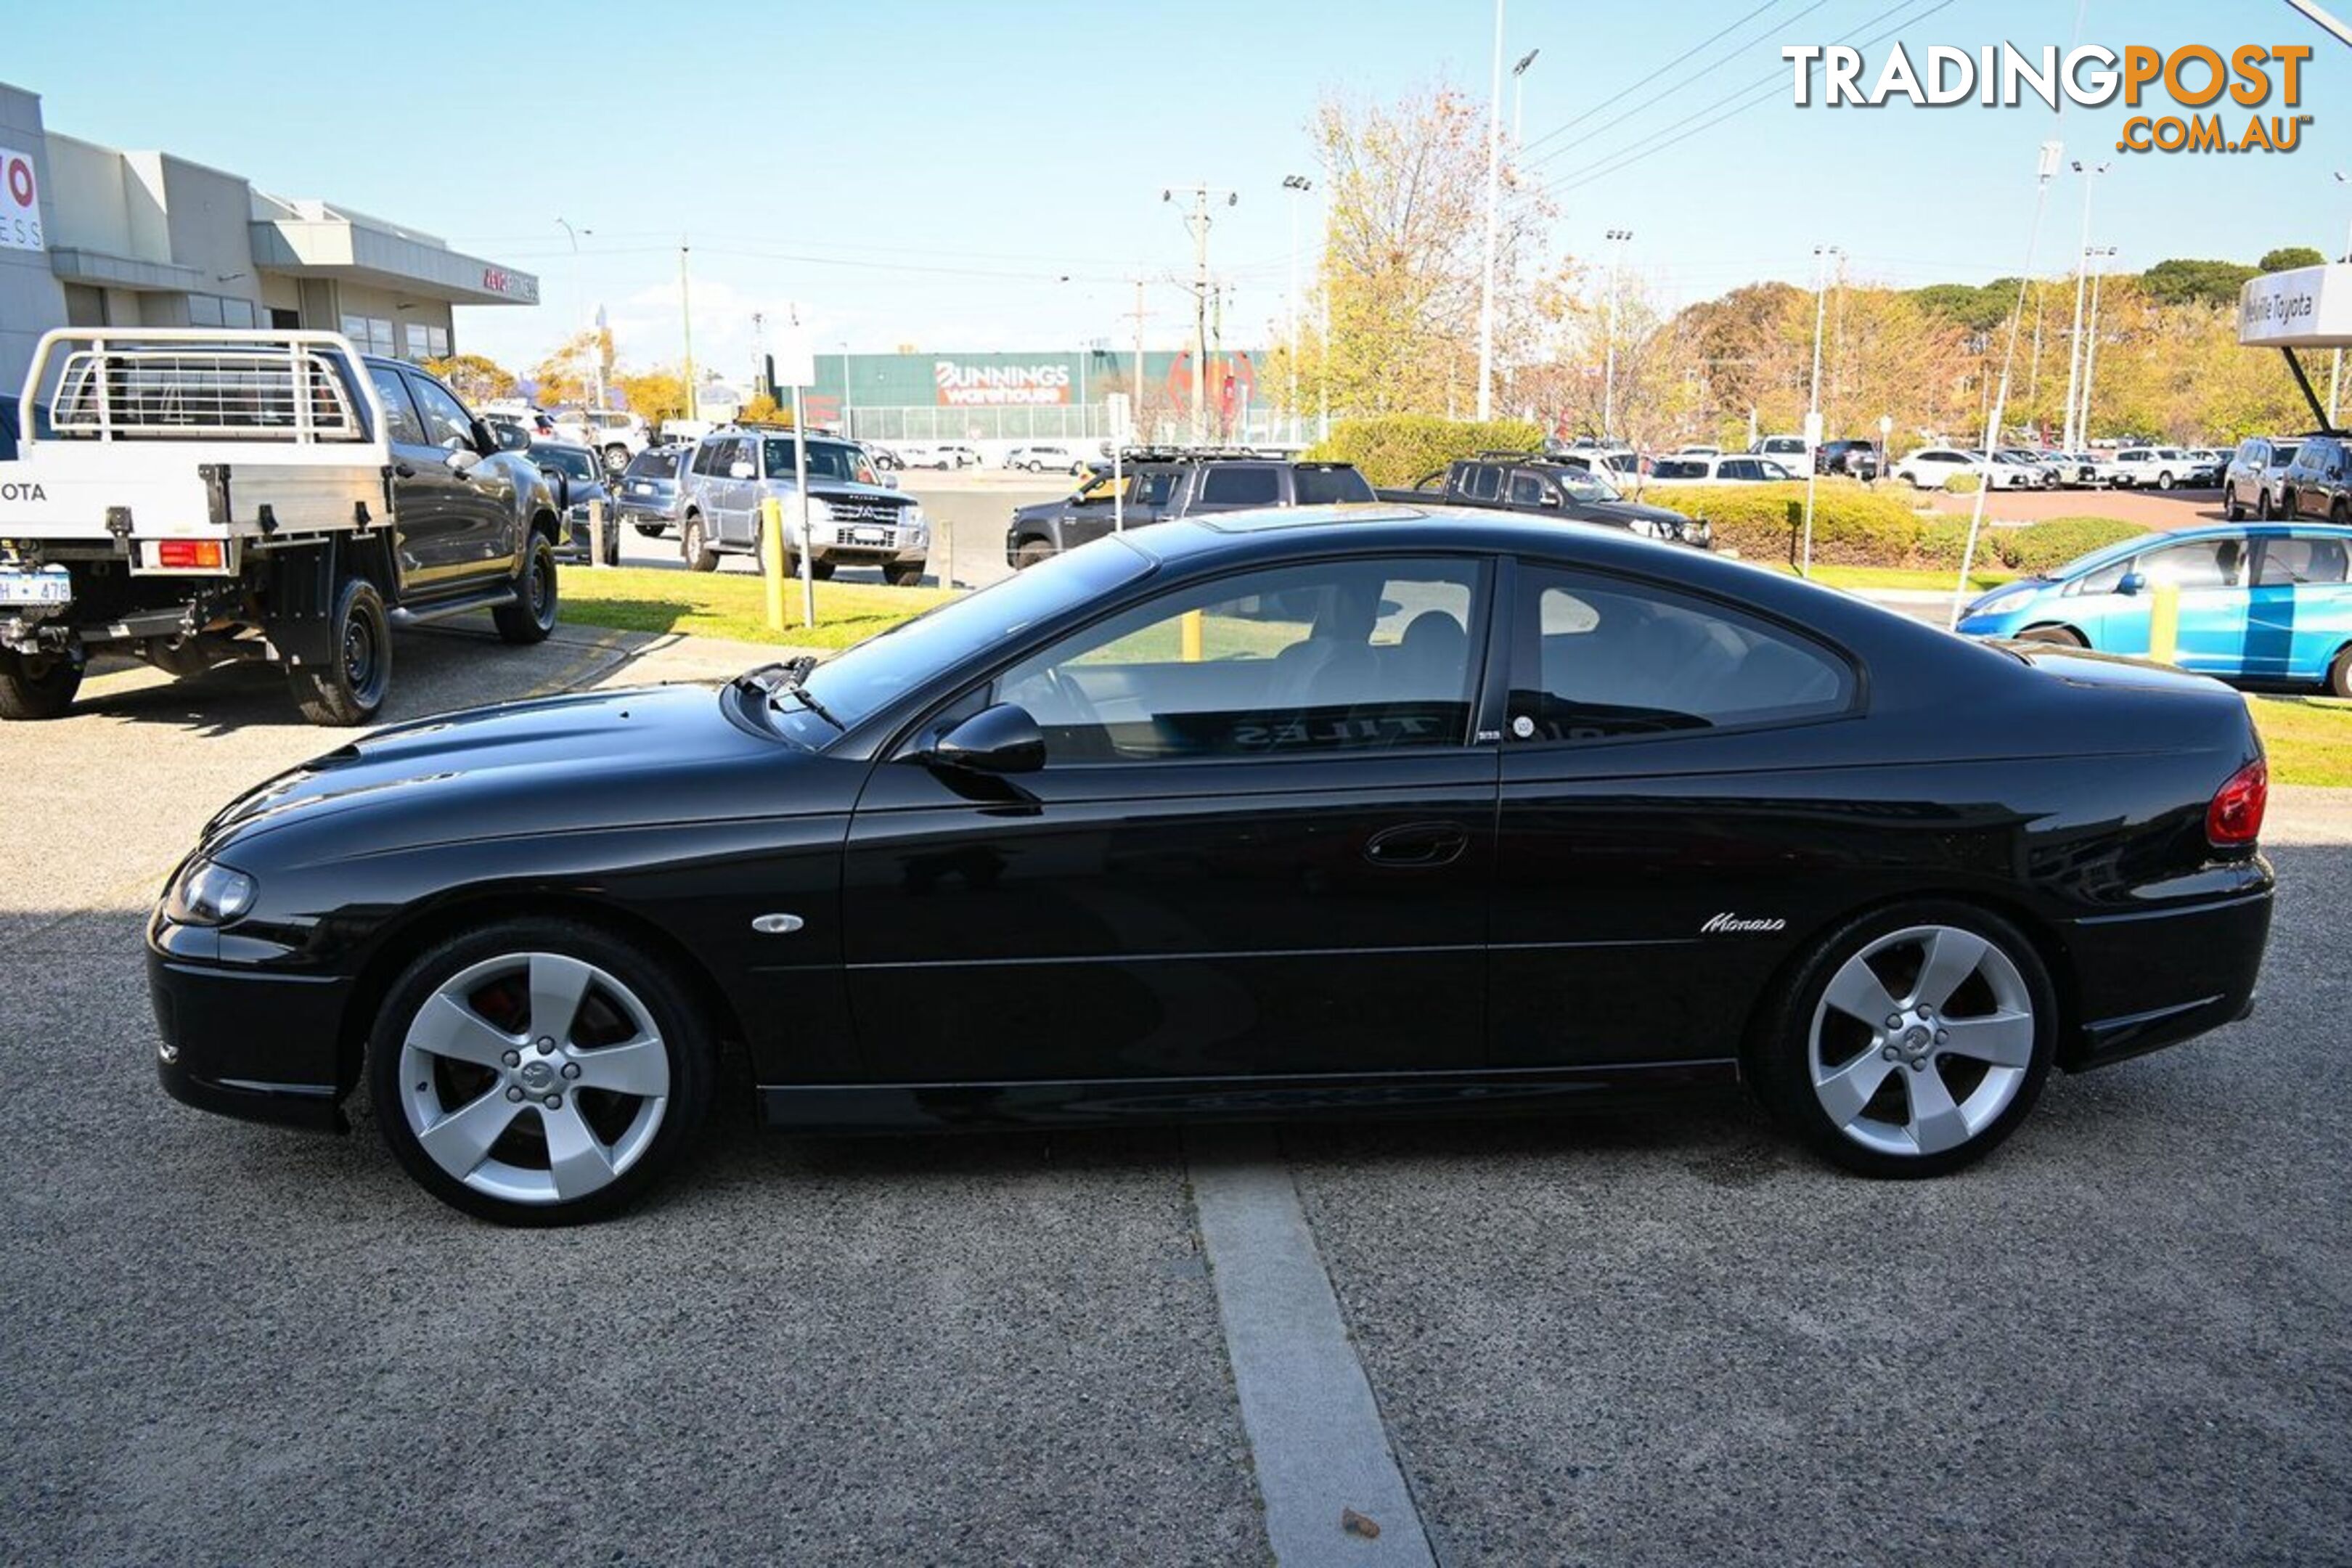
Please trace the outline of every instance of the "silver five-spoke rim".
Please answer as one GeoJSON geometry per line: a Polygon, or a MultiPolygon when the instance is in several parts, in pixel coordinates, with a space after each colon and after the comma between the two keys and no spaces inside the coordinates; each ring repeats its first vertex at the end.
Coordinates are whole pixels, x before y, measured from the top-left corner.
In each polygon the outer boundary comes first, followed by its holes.
{"type": "Polygon", "coordinates": [[[1961,1146],[1995,1121],[2011,1103],[2027,1078],[2037,1031],[2032,995],[2017,965],[1999,945],[1968,930],[1925,924],[1881,936],[1845,962],[1832,977],[1811,1023],[1808,1066],[1817,1100],[1834,1126],[1864,1147],[1896,1156],[1933,1155],[1961,1146]]]}
{"type": "Polygon", "coordinates": [[[576,1200],[604,1187],[644,1157],[661,1124],[671,1085],[666,1044],[643,1002],[611,972],[565,954],[530,952],[505,955],[471,965],[439,985],[408,1023],[401,1052],[402,1110],[419,1143],[438,1167],[476,1192],[515,1203],[542,1205],[576,1200]]]}

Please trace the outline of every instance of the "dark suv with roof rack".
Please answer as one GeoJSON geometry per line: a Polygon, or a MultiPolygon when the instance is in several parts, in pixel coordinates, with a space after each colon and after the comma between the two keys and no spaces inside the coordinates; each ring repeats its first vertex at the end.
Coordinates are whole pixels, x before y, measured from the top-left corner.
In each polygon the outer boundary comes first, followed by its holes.
{"type": "Polygon", "coordinates": [[[1376,501],[1373,488],[1353,466],[1344,463],[1299,461],[1261,452],[1145,448],[1126,452],[1116,479],[1108,464],[1097,463],[1078,489],[1061,500],[1014,509],[1006,541],[1007,564],[1022,569],[1110,533],[1117,519],[1129,528],[1214,512],[1251,509],[1376,501]]]}

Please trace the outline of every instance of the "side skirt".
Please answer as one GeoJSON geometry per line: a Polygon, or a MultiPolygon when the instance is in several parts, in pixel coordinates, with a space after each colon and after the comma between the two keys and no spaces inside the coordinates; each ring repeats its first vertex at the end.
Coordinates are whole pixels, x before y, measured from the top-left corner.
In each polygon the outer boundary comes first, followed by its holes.
{"type": "Polygon", "coordinates": [[[814,1134],[1056,1127],[1180,1121],[1260,1121],[1323,1116],[1404,1117],[1486,1112],[1562,1111],[1640,1101],[1696,1089],[1729,1087],[1741,1081],[1736,1058],[1714,1058],[1669,1063],[1640,1063],[1471,1072],[1094,1079],[994,1082],[762,1085],[757,1090],[762,1118],[770,1127],[814,1134]]]}

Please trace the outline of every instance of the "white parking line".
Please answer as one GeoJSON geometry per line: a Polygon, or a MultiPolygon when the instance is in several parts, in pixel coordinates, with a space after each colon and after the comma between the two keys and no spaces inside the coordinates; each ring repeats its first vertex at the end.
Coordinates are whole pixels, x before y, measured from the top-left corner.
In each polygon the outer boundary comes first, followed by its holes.
{"type": "Polygon", "coordinates": [[[1278,1159],[1269,1132],[1245,1128],[1186,1134],[1193,1194],[1276,1558],[1286,1568],[1337,1563],[1423,1568],[1434,1563],[1423,1528],[1395,1460],[1363,1369],[1353,1352],[1288,1168],[1278,1159]],[[1377,1527],[1377,1536],[1342,1526],[1349,1512],[1377,1527]]]}

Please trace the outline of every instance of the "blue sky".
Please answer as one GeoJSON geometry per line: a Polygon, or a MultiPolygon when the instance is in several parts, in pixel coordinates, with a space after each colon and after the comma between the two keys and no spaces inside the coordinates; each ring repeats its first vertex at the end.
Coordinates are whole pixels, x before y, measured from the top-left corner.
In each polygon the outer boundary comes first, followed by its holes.
{"type": "MultiPolygon", "coordinates": [[[[1188,329],[1191,240],[1161,188],[1203,181],[1243,193],[1214,224],[1212,264],[1234,282],[1228,338],[1267,337],[1283,312],[1291,239],[1282,174],[1313,170],[1306,123],[1323,93],[1377,100],[1446,81],[1484,98],[1495,13],[1490,0],[1195,0],[1183,7],[1069,0],[863,0],[858,5],[566,4],[379,6],[34,0],[13,17],[1,77],[42,94],[50,128],[121,148],[157,147],[240,173],[268,190],[343,202],[541,275],[545,309],[465,311],[458,328],[466,345],[525,363],[600,301],[611,310],[624,359],[641,365],[677,355],[677,238],[690,240],[697,358],[734,371],[751,357],[752,310],[802,310],[820,352],[1074,347],[1095,337],[1130,342],[1135,276],[1146,276],[1147,340],[1170,346],[1188,329]],[[584,231],[576,262],[557,217],[584,231]]],[[[1625,262],[1669,304],[1708,297],[1759,277],[1810,281],[1815,244],[1843,245],[1854,277],[1903,284],[2013,274],[2026,260],[2037,146],[2054,133],[2047,108],[1796,109],[1780,47],[1895,33],[1906,45],[2068,44],[2076,16],[2071,0],[1507,1],[1506,58],[1541,49],[1525,82],[1524,134],[1559,191],[1561,247],[1596,257],[1607,227],[1633,230],[1625,262]],[[1724,27],[1725,36],[1646,86],[1606,101],[1724,27]]],[[[2094,237],[2134,268],[2172,255],[2249,258],[2279,243],[2339,247],[2352,212],[2352,102],[2343,90],[2352,55],[2279,0],[2083,0],[2084,43],[2311,44],[2303,146],[2290,154],[2114,154],[2122,108],[2069,109],[2059,136],[2116,163],[2098,185],[2094,237]]],[[[2035,269],[2070,270],[2079,237],[2081,184],[2054,185],[2035,269]]]]}

